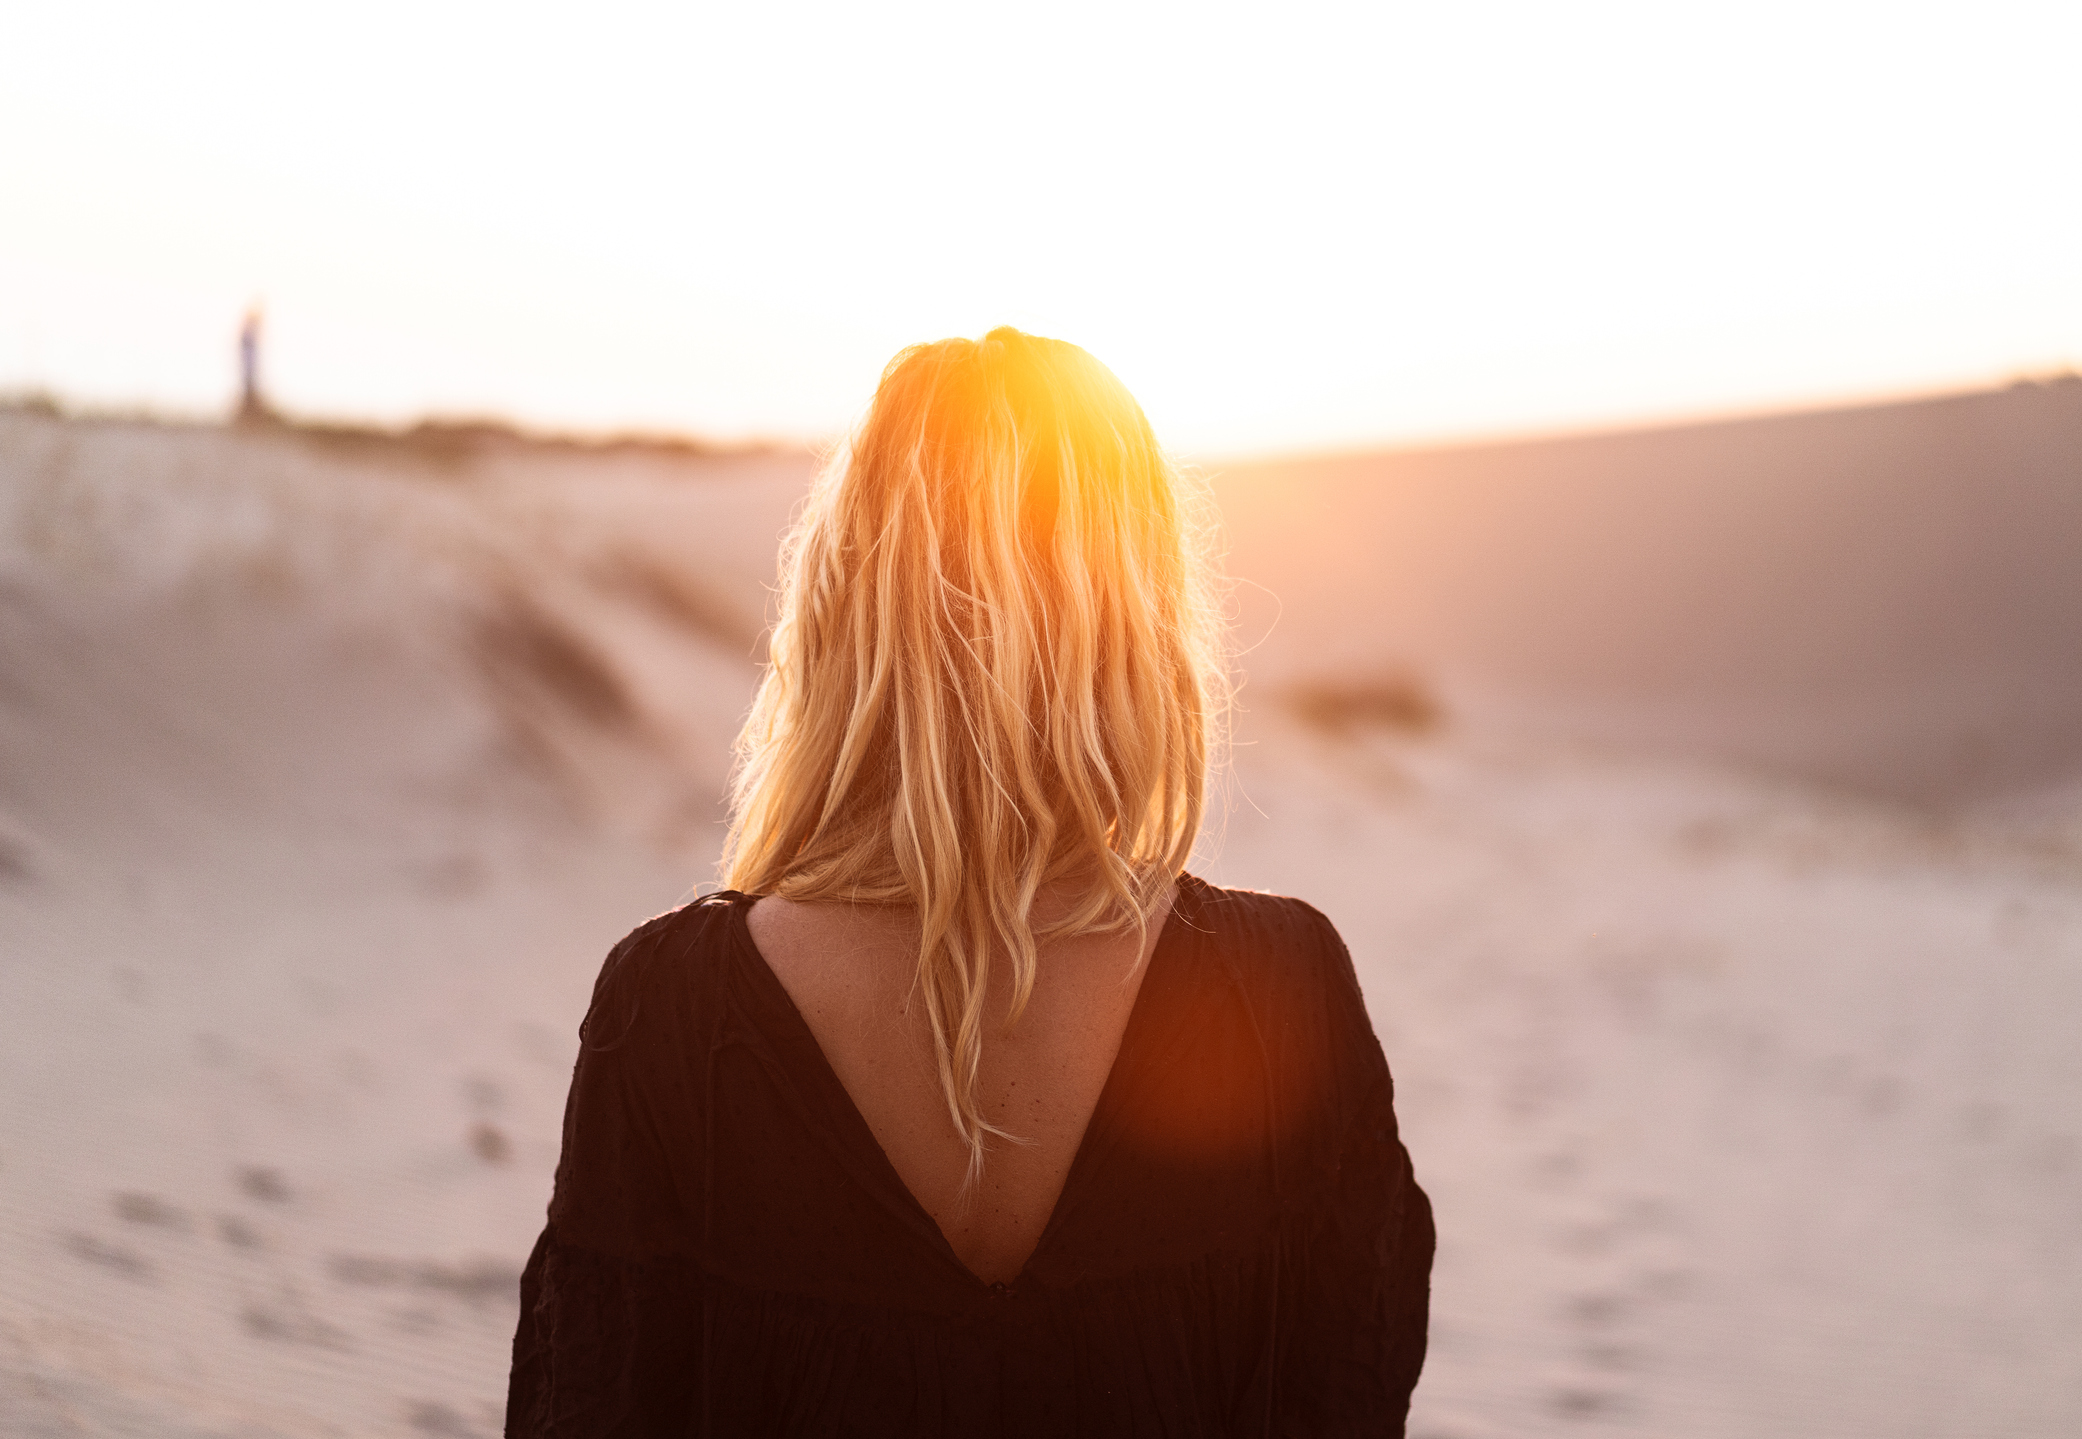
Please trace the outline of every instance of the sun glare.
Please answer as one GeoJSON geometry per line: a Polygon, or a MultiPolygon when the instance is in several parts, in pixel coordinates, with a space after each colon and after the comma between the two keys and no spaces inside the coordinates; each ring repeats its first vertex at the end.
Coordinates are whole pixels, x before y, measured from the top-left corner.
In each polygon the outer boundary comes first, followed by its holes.
{"type": "Polygon", "coordinates": [[[398,420],[430,412],[501,413],[542,425],[815,437],[850,422],[887,357],[905,343],[1005,324],[1076,340],[1117,370],[1171,444],[1224,453],[1595,423],[1977,382],[2082,362],[2082,189],[2065,182],[2082,11],[2056,4],[1187,8],[898,6],[421,7],[385,1],[346,12],[252,4],[43,6],[10,22],[17,65],[0,108],[0,387],[185,411],[220,411],[232,393],[231,334],[249,303],[267,307],[269,385],[296,412],[398,420]]]}

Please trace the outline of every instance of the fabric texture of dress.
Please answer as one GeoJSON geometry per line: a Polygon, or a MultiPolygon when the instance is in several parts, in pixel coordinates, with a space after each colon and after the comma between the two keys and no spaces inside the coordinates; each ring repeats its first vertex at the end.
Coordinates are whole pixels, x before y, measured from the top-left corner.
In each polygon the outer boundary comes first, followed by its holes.
{"type": "Polygon", "coordinates": [[[748,932],[749,896],[716,894],[645,923],[608,956],[583,1026],[548,1223],[525,1269],[507,1412],[508,1436],[1399,1436],[1425,1351],[1433,1220],[1395,1127],[1391,1082],[1344,945],[1323,915],[1297,900],[1213,887],[1186,876],[1156,947],[1100,1098],[1036,1251],[1012,1284],[987,1285],[967,1269],[899,1178],[748,932]]]}

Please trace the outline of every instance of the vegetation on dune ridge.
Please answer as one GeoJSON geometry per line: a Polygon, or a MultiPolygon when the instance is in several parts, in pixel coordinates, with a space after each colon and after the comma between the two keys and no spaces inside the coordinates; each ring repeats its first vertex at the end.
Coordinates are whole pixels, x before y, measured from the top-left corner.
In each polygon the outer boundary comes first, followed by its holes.
{"type": "Polygon", "coordinates": [[[541,453],[577,458],[645,457],[668,460],[712,459],[777,453],[793,447],[773,439],[721,442],[694,435],[633,431],[586,434],[534,429],[499,417],[428,417],[404,426],[297,417],[269,408],[240,413],[223,420],[170,415],[145,408],[87,406],[69,403],[45,390],[0,395],[0,414],[12,412],[74,422],[143,425],[175,429],[226,429],[283,436],[337,455],[370,459],[403,458],[451,469],[476,459],[521,453],[541,453]]]}

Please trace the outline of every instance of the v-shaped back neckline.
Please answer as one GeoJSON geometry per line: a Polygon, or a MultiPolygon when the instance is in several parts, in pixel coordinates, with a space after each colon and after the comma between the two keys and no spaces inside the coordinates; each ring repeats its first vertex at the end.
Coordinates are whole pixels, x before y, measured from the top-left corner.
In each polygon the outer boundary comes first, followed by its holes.
{"type": "Polygon", "coordinates": [[[832,1107],[849,1133],[842,1137],[870,1169],[885,1202],[899,1210],[899,1217],[923,1233],[941,1258],[980,1292],[1005,1293],[1022,1285],[1054,1235],[1106,1119],[1118,1106],[1123,1060],[1140,1031],[1147,1028],[1151,986],[1174,939],[1190,875],[1180,875],[1163,928],[1152,948],[1105,1078],[1038,1238],[1011,1282],[986,1282],[959,1257],[936,1219],[900,1176],[850,1091],[845,1088],[809,1023],[749,932],[749,911],[760,897],[732,891],[732,929],[741,958],[753,973],[753,982],[767,989],[794,1032],[791,1037],[816,1058],[811,1082],[828,1091],[832,1107]]]}

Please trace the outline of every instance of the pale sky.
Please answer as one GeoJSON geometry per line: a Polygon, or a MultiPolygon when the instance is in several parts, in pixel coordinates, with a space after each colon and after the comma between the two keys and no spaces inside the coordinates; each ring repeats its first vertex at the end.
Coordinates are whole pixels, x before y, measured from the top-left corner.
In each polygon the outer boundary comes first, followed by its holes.
{"type": "Polygon", "coordinates": [[[793,5],[124,3],[14,6],[0,32],[0,390],[47,389],[76,402],[216,414],[231,402],[237,317],[264,304],[270,389],[295,413],[396,422],[431,414],[496,414],[547,427],[823,438],[850,424],[900,345],[1009,323],[1080,342],[1121,374],[1175,449],[1213,455],[1585,427],[1985,384],[2082,363],[2082,4],[1585,3],[1194,6],[793,5]]]}

